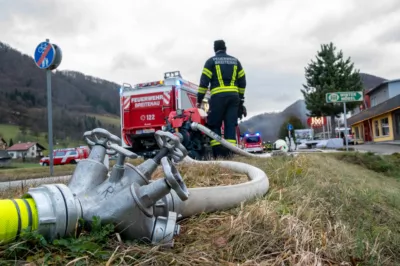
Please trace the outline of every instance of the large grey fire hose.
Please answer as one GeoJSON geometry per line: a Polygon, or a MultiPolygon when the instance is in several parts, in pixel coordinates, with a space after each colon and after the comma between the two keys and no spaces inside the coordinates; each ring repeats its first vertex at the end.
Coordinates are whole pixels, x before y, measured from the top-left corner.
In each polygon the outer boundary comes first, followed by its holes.
{"type": "MultiPolygon", "coordinates": [[[[253,166],[243,163],[224,161],[195,161],[187,156],[187,151],[180,142],[178,137],[169,132],[157,131],[155,136],[161,151],[153,158],[147,160],[136,167],[128,163],[124,163],[126,157],[137,159],[137,155],[120,146],[121,140],[104,129],[98,128],[84,133],[87,142],[92,148],[88,159],[79,162],[67,186],[63,184],[51,184],[29,189],[22,199],[26,204],[18,207],[26,206],[29,217],[10,215],[10,208],[2,210],[0,204],[0,220],[4,224],[17,223],[23,226],[17,230],[8,232],[5,236],[0,234],[0,242],[8,242],[14,240],[23,229],[37,230],[48,240],[76,234],[82,226],[90,229],[92,218],[99,217],[103,224],[114,223],[122,238],[143,240],[154,244],[173,245],[173,237],[179,233],[179,227],[177,223],[178,219],[205,212],[210,212],[232,208],[244,201],[262,196],[268,191],[269,183],[266,174],[261,170],[253,166]],[[187,189],[184,181],[174,165],[180,162],[202,164],[216,164],[234,171],[246,174],[251,181],[235,185],[187,189]],[[112,155],[118,154],[117,162],[113,167],[110,174],[103,162],[106,154],[112,155]],[[152,175],[160,164],[164,172],[165,177],[157,180],[151,180],[152,175]],[[79,224],[80,220],[84,220],[84,224],[79,224]]],[[[217,137],[216,139],[224,145],[230,144],[217,137]]],[[[196,126],[199,129],[209,133],[205,127],[196,126]]]]}
{"type": "MultiPolygon", "coordinates": [[[[267,153],[265,154],[253,154],[245,151],[234,145],[233,145],[214,132],[208,128],[202,125],[195,122],[191,122],[191,128],[194,130],[198,130],[202,132],[211,138],[219,142],[225,147],[229,149],[236,154],[238,154],[246,157],[263,158],[267,158],[272,157],[272,154],[267,153]]],[[[291,155],[296,155],[296,153],[292,153],[291,155]]],[[[282,154],[281,152],[278,154],[282,154]]]]}
{"type": "Polygon", "coordinates": [[[247,201],[265,195],[269,188],[269,181],[267,175],[260,169],[245,163],[229,161],[197,161],[187,156],[183,162],[204,165],[214,164],[224,168],[226,168],[238,173],[246,174],[250,180],[248,182],[234,185],[209,187],[193,188],[189,189],[190,196],[187,201],[179,201],[178,210],[182,215],[182,217],[187,217],[204,212],[208,213],[220,210],[225,210],[240,205],[241,202],[247,201]]]}
{"type": "Polygon", "coordinates": [[[208,128],[202,125],[195,122],[191,122],[191,128],[194,130],[198,130],[202,132],[214,140],[218,141],[219,142],[225,147],[237,154],[248,157],[266,158],[271,157],[271,154],[253,154],[245,151],[233,145],[214,132],[208,128]]]}

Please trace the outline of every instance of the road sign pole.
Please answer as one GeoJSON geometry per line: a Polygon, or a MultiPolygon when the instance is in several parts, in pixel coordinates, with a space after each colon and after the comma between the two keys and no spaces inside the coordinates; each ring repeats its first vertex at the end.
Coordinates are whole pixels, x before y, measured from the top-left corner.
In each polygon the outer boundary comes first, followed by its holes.
{"type": "Polygon", "coordinates": [[[346,112],[347,114],[346,106],[346,102],[354,102],[363,101],[364,99],[364,95],[363,91],[340,91],[338,92],[334,92],[326,93],[326,103],[332,103],[330,104],[337,103],[343,103],[344,113],[345,134],[345,137],[346,151],[348,151],[348,136],[347,123],[346,112]]]}
{"type": "Polygon", "coordinates": [[[344,117],[345,133],[345,139],[346,151],[348,151],[348,137],[347,122],[346,114],[347,114],[346,106],[346,102],[343,103],[344,113],[344,117]]]}
{"type": "Polygon", "coordinates": [[[288,150],[291,151],[291,130],[293,130],[293,125],[289,123],[287,124],[288,136],[289,142],[288,146],[288,150]]]}
{"type": "MultiPolygon", "coordinates": [[[[54,164],[53,159],[53,142],[52,121],[52,103],[51,82],[51,70],[46,70],[47,84],[47,101],[48,121],[48,134],[49,154],[50,175],[51,176],[53,176],[53,168],[54,164]]],[[[50,42],[49,39],[46,39],[46,42],[50,42]]]]}
{"type": "Polygon", "coordinates": [[[45,39],[47,41],[39,43],[35,50],[34,55],[34,60],[37,67],[41,69],[46,70],[47,92],[47,101],[48,123],[48,132],[49,156],[50,176],[53,176],[53,168],[54,164],[53,159],[53,136],[52,113],[52,107],[51,78],[52,70],[56,69],[60,64],[62,60],[62,52],[59,46],[55,44],[50,43],[49,39],[45,39]]]}

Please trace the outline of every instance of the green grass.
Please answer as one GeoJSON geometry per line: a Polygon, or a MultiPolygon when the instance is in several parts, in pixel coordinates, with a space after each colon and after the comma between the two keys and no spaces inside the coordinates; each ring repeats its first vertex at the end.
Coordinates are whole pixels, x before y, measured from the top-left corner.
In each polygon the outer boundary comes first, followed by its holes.
{"type": "Polygon", "coordinates": [[[11,169],[27,169],[31,168],[42,167],[39,163],[34,163],[28,162],[30,163],[14,162],[12,161],[11,165],[6,168],[11,169]]]}
{"type": "MultiPolygon", "coordinates": [[[[34,136],[29,130],[25,136],[21,136],[19,126],[13,125],[0,124],[0,137],[3,137],[8,144],[12,138],[15,145],[18,141],[25,142],[38,142],[48,150],[48,142],[46,138],[46,133],[44,132],[38,135],[39,136],[34,136]],[[20,139],[18,139],[18,136],[23,137],[20,139]]],[[[54,149],[61,148],[82,146],[80,145],[86,145],[85,140],[73,140],[66,138],[68,139],[57,140],[54,144],[54,149]]],[[[101,121],[103,125],[113,125],[119,128],[120,124],[120,120],[118,116],[104,115],[88,114],[94,116],[100,121],[101,121]]],[[[48,151],[44,151],[44,155],[46,156],[48,155],[48,151]]]]}
{"type": "MultiPolygon", "coordinates": [[[[85,232],[79,239],[69,238],[49,243],[42,241],[38,234],[27,233],[20,242],[0,247],[0,256],[5,264],[13,264],[18,260],[28,262],[36,262],[38,266],[43,264],[72,265],[242,265],[400,265],[400,232],[398,228],[400,221],[400,184],[399,180],[368,169],[366,167],[342,160],[335,154],[304,154],[293,158],[279,157],[264,159],[252,159],[237,157],[234,161],[245,162],[256,166],[268,173],[270,188],[266,195],[228,210],[195,216],[180,222],[182,228],[179,236],[175,237],[175,247],[171,250],[163,250],[135,242],[120,242],[111,225],[101,226],[96,222],[92,233],[85,232]]],[[[244,181],[243,176],[214,166],[195,166],[183,164],[178,167],[187,185],[193,187],[233,184],[244,181]]],[[[0,197],[19,197],[27,190],[18,190],[0,193],[0,197]]],[[[159,177],[164,175],[159,169],[153,177],[159,177]]]]}
{"type": "Polygon", "coordinates": [[[0,136],[2,136],[5,140],[5,141],[9,142],[10,138],[15,138],[19,132],[19,130],[18,126],[12,125],[10,125],[0,124],[0,136]]]}
{"type": "Polygon", "coordinates": [[[354,152],[349,152],[347,153],[336,153],[332,154],[336,158],[341,161],[359,165],[376,172],[381,173],[387,176],[398,178],[400,181],[400,154],[396,153],[389,155],[383,155],[375,154],[371,152],[364,153],[354,152]]]}
{"type": "MultiPolygon", "coordinates": [[[[25,164],[17,164],[17,167],[13,167],[4,169],[0,169],[0,182],[16,181],[18,180],[33,179],[45,177],[50,175],[49,167],[45,167],[38,165],[40,164],[35,165],[30,163],[25,164]]],[[[55,165],[53,169],[54,176],[58,176],[71,175],[75,169],[75,165],[55,165]]]]}
{"type": "Polygon", "coordinates": [[[93,116],[97,119],[101,121],[101,123],[106,124],[108,124],[113,125],[117,127],[120,126],[121,120],[120,122],[120,117],[117,116],[105,115],[89,114],[89,116],[93,116]]]}
{"type": "MultiPolygon", "coordinates": [[[[19,139],[18,138],[20,131],[18,126],[14,125],[10,125],[0,124],[0,135],[4,138],[7,143],[9,143],[10,139],[13,139],[14,144],[18,143],[19,139]]],[[[20,139],[21,142],[37,142],[47,149],[48,149],[48,142],[45,137],[46,133],[42,133],[37,136],[32,135],[28,130],[27,134],[20,139]]],[[[54,149],[61,148],[72,147],[76,147],[82,145],[87,145],[83,140],[81,141],[66,139],[57,141],[54,145],[54,149]]],[[[45,150],[43,155],[47,156],[49,151],[45,150]]]]}
{"type": "MultiPolygon", "coordinates": [[[[0,182],[16,181],[18,180],[33,179],[45,177],[49,176],[50,171],[48,166],[42,166],[38,163],[34,163],[26,162],[27,163],[17,162],[13,161],[11,165],[7,167],[0,168],[0,182]]],[[[76,165],[54,165],[54,176],[58,176],[71,175],[75,169],[76,165]]],[[[133,160],[131,159],[127,159],[126,162],[136,165],[142,161],[138,159],[133,160]]],[[[114,165],[116,161],[111,160],[110,163],[110,169],[114,165]]]]}

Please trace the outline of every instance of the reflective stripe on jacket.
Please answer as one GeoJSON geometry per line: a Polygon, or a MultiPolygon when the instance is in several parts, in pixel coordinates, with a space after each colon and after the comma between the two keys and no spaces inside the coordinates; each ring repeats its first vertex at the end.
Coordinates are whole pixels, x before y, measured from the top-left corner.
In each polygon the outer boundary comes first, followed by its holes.
{"type": "Polygon", "coordinates": [[[208,59],[205,64],[201,75],[198,92],[197,98],[197,102],[201,103],[209,87],[210,87],[210,94],[213,95],[218,93],[229,92],[238,92],[241,99],[245,97],[244,96],[246,85],[246,79],[244,70],[239,60],[236,58],[227,54],[223,51],[218,51],[215,56],[208,59]]]}

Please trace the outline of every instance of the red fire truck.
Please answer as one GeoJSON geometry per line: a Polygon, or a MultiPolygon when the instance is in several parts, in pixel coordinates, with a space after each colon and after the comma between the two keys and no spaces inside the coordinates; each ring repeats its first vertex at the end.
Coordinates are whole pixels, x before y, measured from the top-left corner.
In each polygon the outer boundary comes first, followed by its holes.
{"type": "MultiPolygon", "coordinates": [[[[156,81],[137,84],[133,86],[125,83],[120,90],[121,116],[121,132],[122,146],[144,157],[152,157],[157,153],[158,147],[154,137],[154,133],[159,130],[166,130],[167,121],[170,113],[179,110],[184,110],[196,107],[197,97],[198,85],[183,79],[179,71],[174,71],[164,73],[164,79],[156,81]]],[[[203,108],[207,113],[208,109],[208,101],[210,94],[208,91],[203,102],[203,108]]]]}
{"type": "MultiPolygon", "coordinates": [[[[85,146],[79,146],[81,147],[71,148],[55,149],[53,152],[53,163],[54,165],[75,164],[81,160],[88,158],[90,151],[89,147],[85,146]]],[[[50,158],[48,157],[44,157],[40,159],[40,165],[44,166],[48,166],[50,163],[50,158]]]]}
{"type": "Polygon", "coordinates": [[[256,134],[245,134],[242,140],[242,146],[243,150],[244,150],[251,153],[261,153],[265,150],[264,149],[261,137],[259,133],[254,133],[256,134]]]}

